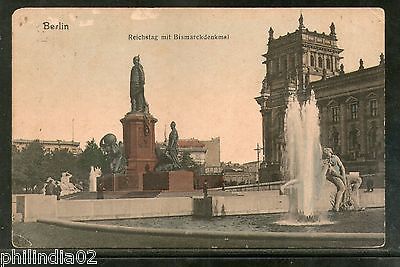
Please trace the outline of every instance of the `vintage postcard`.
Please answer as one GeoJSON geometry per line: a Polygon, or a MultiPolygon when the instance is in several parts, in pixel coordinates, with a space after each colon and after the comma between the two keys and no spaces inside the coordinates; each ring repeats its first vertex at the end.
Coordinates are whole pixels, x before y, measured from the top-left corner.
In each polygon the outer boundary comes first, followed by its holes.
{"type": "MultiPolygon", "coordinates": [[[[23,8],[15,11],[12,17],[12,227],[14,246],[24,248],[151,248],[242,249],[265,248],[378,248],[385,244],[385,13],[379,8],[127,8],[23,8]]],[[[76,255],[56,255],[66,261],[89,261],[96,252],[88,250],[76,255]]],[[[36,260],[49,260],[28,254],[36,260]]]]}

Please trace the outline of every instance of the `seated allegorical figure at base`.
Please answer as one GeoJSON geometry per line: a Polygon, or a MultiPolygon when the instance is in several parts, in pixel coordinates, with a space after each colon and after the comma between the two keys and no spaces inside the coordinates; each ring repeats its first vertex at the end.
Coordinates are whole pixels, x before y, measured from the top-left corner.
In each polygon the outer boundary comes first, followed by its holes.
{"type": "Polygon", "coordinates": [[[106,155],[107,160],[110,164],[110,169],[112,174],[123,173],[125,173],[126,169],[126,159],[124,155],[124,149],[123,145],[121,141],[117,143],[117,139],[115,135],[110,133],[107,133],[100,141],[100,147],[105,155],[106,155]]]}

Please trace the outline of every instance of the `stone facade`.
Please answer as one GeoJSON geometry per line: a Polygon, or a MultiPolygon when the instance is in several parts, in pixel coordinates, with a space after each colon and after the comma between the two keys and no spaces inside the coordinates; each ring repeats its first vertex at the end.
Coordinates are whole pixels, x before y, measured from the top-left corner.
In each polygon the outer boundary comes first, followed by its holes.
{"type": "Polygon", "coordinates": [[[197,139],[193,138],[189,138],[191,139],[179,139],[178,142],[178,151],[181,156],[184,152],[188,152],[193,160],[195,162],[200,165],[204,165],[206,161],[206,156],[207,150],[205,146],[202,142],[197,139]]]}
{"type": "Polygon", "coordinates": [[[327,146],[332,147],[334,151],[343,161],[348,171],[359,171],[363,174],[373,174],[384,175],[384,110],[385,100],[384,95],[385,79],[385,70],[383,62],[381,65],[341,75],[312,83],[311,87],[314,91],[317,97],[320,116],[321,144],[327,146]]]}
{"type": "Polygon", "coordinates": [[[267,53],[263,55],[265,59],[266,73],[260,94],[256,99],[262,115],[263,157],[260,173],[260,182],[283,180],[281,164],[284,145],[285,112],[289,94],[296,94],[302,99],[308,98],[313,89],[320,111],[321,139],[321,145],[333,147],[334,151],[343,158],[350,171],[359,171],[366,173],[384,173],[384,161],[383,157],[384,149],[384,59],[382,54],[380,66],[364,69],[360,61],[360,70],[345,74],[343,65],[340,64],[342,48],[338,48],[334,22],[330,26],[330,33],[326,34],[308,30],[303,23],[302,14],[299,19],[299,25],[296,31],[275,39],[273,29],[269,29],[268,48],[267,53]],[[364,167],[372,165],[376,167],[367,169],[364,167]]]}
{"type": "Polygon", "coordinates": [[[212,138],[209,140],[199,141],[204,144],[206,149],[207,149],[205,161],[205,167],[207,168],[216,167],[220,167],[220,138],[218,137],[214,137],[216,138],[212,138]]]}

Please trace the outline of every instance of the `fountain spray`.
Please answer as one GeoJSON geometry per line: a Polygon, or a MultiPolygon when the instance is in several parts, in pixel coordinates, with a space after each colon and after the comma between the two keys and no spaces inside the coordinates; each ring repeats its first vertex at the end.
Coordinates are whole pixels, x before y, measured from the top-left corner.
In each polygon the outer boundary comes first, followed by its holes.
{"type": "Polygon", "coordinates": [[[316,203],[319,198],[319,194],[322,189],[322,184],[325,179],[321,179],[322,153],[320,141],[319,113],[314,94],[311,90],[311,97],[304,101],[299,101],[297,94],[290,94],[285,116],[285,142],[284,161],[285,171],[289,178],[289,183],[297,185],[291,188],[290,198],[291,213],[295,215],[298,221],[314,221],[318,220],[318,213],[316,209],[316,203]]]}

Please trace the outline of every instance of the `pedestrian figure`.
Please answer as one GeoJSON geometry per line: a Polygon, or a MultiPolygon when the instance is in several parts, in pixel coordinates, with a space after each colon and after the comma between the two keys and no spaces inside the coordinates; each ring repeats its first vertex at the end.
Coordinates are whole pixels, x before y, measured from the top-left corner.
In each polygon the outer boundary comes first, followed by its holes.
{"type": "Polygon", "coordinates": [[[97,199],[104,199],[104,192],[103,194],[104,188],[104,184],[103,184],[104,182],[102,177],[100,177],[99,179],[98,177],[97,184],[97,199]]]}
{"type": "Polygon", "coordinates": [[[60,200],[61,192],[62,191],[60,182],[58,180],[55,184],[54,190],[54,194],[57,196],[57,200],[60,200]]]}
{"type": "Polygon", "coordinates": [[[205,180],[203,186],[203,195],[205,199],[208,195],[208,185],[207,180],[205,180]]]}
{"type": "Polygon", "coordinates": [[[46,182],[47,184],[45,186],[45,195],[54,195],[55,193],[55,187],[54,180],[50,177],[49,177],[46,182]]]}
{"type": "Polygon", "coordinates": [[[374,183],[372,178],[370,177],[368,177],[366,183],[366,188],[367,186],[366,191],[367,192],[373,192],[374,188],[374,183]]]}

